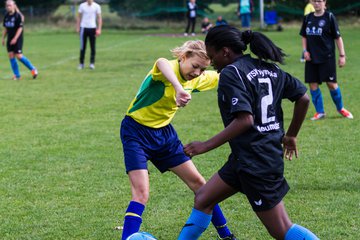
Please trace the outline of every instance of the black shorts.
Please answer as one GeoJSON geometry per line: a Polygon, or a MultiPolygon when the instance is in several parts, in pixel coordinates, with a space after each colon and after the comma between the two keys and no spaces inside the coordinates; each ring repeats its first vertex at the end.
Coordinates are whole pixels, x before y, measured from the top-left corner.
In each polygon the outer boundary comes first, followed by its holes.
{"type": "Polygon", "coordinates": [[[335,58],[331,58],[333,59],[329,59],[326,63],[315,64],[311,62],[306,62],[305,65],[305,82],[308,83],[316,83],[320,84],[323,82],[331,82],[335,83],[337,82],[336,73],[336,62],[335,58]]]}
{"type": "Polygon", "coordinates": [[[255,176],[239,169],[239,161],[230,155],[229,159],[224,165],[218,172],[219,175],[224,182],[236,189],[240,192],[246,195],[250,204],[255,212],[269,210],[276,206],[281,201],[288,191],[289,187],[286,180],[283,175],[261,177],[255,176]]]}
{"type": "Polygon", "coordinates": [[[17,44],[11,45],[10,44],[11,39],[8,39],[7,44],[7,52],[14,52],[16,54],[22,54],[23,40],[22,38],[19,38],[16,43],[17,44]]]}

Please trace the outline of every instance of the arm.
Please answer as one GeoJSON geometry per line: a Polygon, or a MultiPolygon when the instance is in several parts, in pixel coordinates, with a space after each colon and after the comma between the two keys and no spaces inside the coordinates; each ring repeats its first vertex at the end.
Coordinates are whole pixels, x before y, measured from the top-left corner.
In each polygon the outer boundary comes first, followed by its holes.
{"type": "Polygon", "coordinates": [[[19,28],[18,28],[14,37],[13,38],[12,40],[11,38],[10,45],[12,45],[16,44],[16,43],[23,30],[23,28],[21,27],[19,28]]]}
{"type": "Polygon", "coordinates": [[[309,52],[307,50],[307,41],[305,37],[302,37],[302,45],[303,49],[304,57],[306,61],[311,61],[311,57],[309,52]]]}
{"type": "Polygon", "coordinates": [[[79,33],[80,31],[80,24],[82,16],[82,14],[80,13],[77,14],[76,23],[76,32],[79,33]]]}
{"type": "Polygon", "coordinates": [[[340,37],[336,39],[335,40],[339,53],[339,67],[343,67],[345,65],[346,61],[344,45],[342,38],[343,37],[340,37]]]}
{"type": "Polygon", "coordinates": [[[99,12],[97,15],[97,20],[98,22],[96,32],[96,36],[99,36],[101,34],[102,28],[102,16],[99,12]]]}
{"type": "Polygon", "coordinates": [[[157,60],[156,65],[157,67],[162,73],[165,77],[173,86],[176,92],[176,102],[177,106],[182,107],[186,106],[191,99],[191,95],[185,91],[184,91],[182,86],[179,82],[176,76],[167,59],[163,58],[161,58],[157,60]]]}
{"type": "Polygon", "coordinates": [[[5,43],[5,39],[7,35],[7,29],[4,27],[2,35],[2,44],[4,47],[5,43]]]}
{"type": "Polygon", "coordinates": [[[295,154],[296,158],[298,157],[298,151],[296,145],[296,138],[298,133],[305,118],[308,108],[310,102],[309,97],[306,93],[304,95],[295,102],[292,120],[286,133],[284,137],[283,138],[283,145],[285,158],[292,160],[293,155],[295,154]]]}
{"type": "Polygon", "coordinates": [[[248,130],[254,123],[253,117],[250,113],[246,112],[238,112],[235,117],[233,121],[222,131],[213,137],[208,140],[204,142],[193,142],[184,146],[184,151],[187,155],[192,156],[198,155],[207,152],[220,146],[248,130]]]}

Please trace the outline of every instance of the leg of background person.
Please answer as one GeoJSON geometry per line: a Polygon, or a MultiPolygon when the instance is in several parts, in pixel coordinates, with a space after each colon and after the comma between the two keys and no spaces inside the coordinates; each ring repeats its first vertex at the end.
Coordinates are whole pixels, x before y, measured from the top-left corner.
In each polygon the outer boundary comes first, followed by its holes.
{"type": "Polygon", "coordinates": [[[90,59],[90,64],[94,64],[95,63],[96,47],[96,29],[92,29],[92,30],[89,37],[90,41],[91,52],[90,59]]]}
{"type": "Polygon", "coordinates": [[[82,28],[80,30],[80,61],[79,59],[80,64],[84,64],[84,60],[86,48],[86,35],[85,30],[86,29],[82,28]]]}
{"type": "Polygon", "coordinates": [[[271,236],[276,239],[295,240],[304,240],[302,239],[311,240],[318,240],[318,238],[309,230],[301,226],[292,223],[287,214],[283,201],[282,201],[273,208],[269,210],[265,211],[255,212],[264,225],[268,231],[271,236]]]}
{"type": "Polygon", "coordinates": [[[144,169],[145,170],[134,170],[129,172],[128,175],[131,183],[132,199],[129,204],[125,214],[123,227],[122,240],[126,240],[127,237],[136,232],[138,232],[142,223],[142,215],[145,209],[145,206],[148,200],[149,196],[149,183],[148,170],[144,169]]]}
{"type": "Polygon", "coordinates": [[[30,60],[23,55],[21,54],[17,54],[16,56],[18,60],[24,64],[30,71],[35,69],[35,68],[30,61],[30,60]]]}
{"type": "Polygon", "coordinates": [[[195,34],[195,28],[196,22],[196,18],[192,18],[191,21],[191,26],[192,24],[191,29],[192,34],[195,34]]]}
{"type": "Polygon", "coordinates": [[[20,73],[17,61],[13,52],[9,52],[8,55],[9,55],[9,59],[11,67],[12,70],[15,78],[19,79],[21,77],[20,74],[20,73]]]}
{"type": "Polygon", "coordinates": [[[324,113],[324,107],[322,94],[320,89],[318,83],[311,83],[309,84],[310,88],[310,92],[312,97],[312,101],[315,107],[317,113],[324,113]]]}
{"type": "Polygon", "coordinates": [[[344,108],[343,107],[342,95],[339,87],[337,83],[333,83],[327,82],[327,85],[329,89],[330,93],[330,94],[335,105],[336,105],[337,111],[339,111],[344,108]]]}
{"type": "MultiPolygon", "coordinates": [[[[199,238],[206,229],[211,221],[215,225],[224,223],[223,226],[226,226],[226,220],[223,215],[217,203],[227,198],[237,192],[232,188],[224,183],[217,173],[209,180],[209,181],[196,192],[195,202],[194,207],[191,214],[183,228],[179,236],[178,240],[191,239],[195,239],[199,238]],[[220,217],[218,216],[214,218],[214,214],[219,214],[218,210],[220,210],[220,217]],[[212,212],[213,216],[210,216],[212,212]]],[[[217,229],[220,237],[224,238],[225,237],[220,235],[222,230],[218,231],[222,226],[218,225],[217,229]]],[[[231,234],[229,230],[226,231],[229,231],[227,236],[230,236],[231,234]]]]}
{"type": "Polygon", "coordinates": [[[191,18],[189,16],[187,19],[187,25],[185,31],[186,34],[189,33],[190,26],[191,22],[191,18]]]}

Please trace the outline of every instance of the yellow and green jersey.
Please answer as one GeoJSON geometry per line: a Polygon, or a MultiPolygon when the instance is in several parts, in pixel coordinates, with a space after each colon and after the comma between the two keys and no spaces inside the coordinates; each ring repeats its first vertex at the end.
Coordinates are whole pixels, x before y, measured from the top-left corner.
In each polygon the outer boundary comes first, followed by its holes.
{"type": "MultiPolygon", "coordinates": [[[[128,109],[126,114],[142,125],[153,128],[158,128],[163,127],[169,124],[173,118],[178,108],[176,104],[176,93],[173,85],[169,82],[158,68],[156,62],[153,67],[146,76],[136,96],[132,101],[128,109]]],[[[178,60],[171,60],[169,63],[183,88],[183,89],[189,93],[209,90],[217,87],[219,76],[217,72],[213,71],[206,71],[200,76],[189,81],[185,80],[181,75],[180,68],[178,60]]]]}

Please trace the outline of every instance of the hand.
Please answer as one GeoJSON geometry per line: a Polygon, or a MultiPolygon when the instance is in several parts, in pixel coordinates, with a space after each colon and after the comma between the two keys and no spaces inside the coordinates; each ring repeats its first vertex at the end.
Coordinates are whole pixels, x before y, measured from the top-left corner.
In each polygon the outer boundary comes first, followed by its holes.
{"type": "Polygon", "coordinates": [[[343,57],[339,57],[338,63],[340,68],[344,67],[346,62],[346,60],[345,56],[341,56],[343,57]]]}
{"type": "Polygon", "coordinates": [[[295,157],[298,158],[298,151],[296,147],[296,137],[292,137],[288,136],[285,135],[283,138],[283,144],[284,154],[285,158],[291,161],[293,157],[293,156],[295,152],[295,157]]]}
{"type": "Polygon", "coordinates": [[[99,36],[101,35],[101,29],[96,29],[96,34],[94,35],[99,36]]]}
{"type": "Polygon", "coordinates": [[[14,38],[10,41],[10,45],[15,45],[17,41],[17,40],[18,39],[14,38]]]}
{"type": "Polygon", "coordinates": [[[176,92],[176,103],[178,107],[184,107],[188,104],[191,99],[191,95],[187,92],[182,89],[181,89],[176,92]]]}
{"type": "Polygon", "coordinates": [[[310,53],[307,51],[305,51],[304,54],[304,59],[307,61],[311,61],[310,53]]]}
{"type": "Polygon", "coordinates": [[[201,153],[207,152],[208,149],[207,148],[205,143],[203,142],[196,141],[185,145],[184,147],[184,151],[186,155],[192,157],[196,155],[203,154],[201,153]]]}

